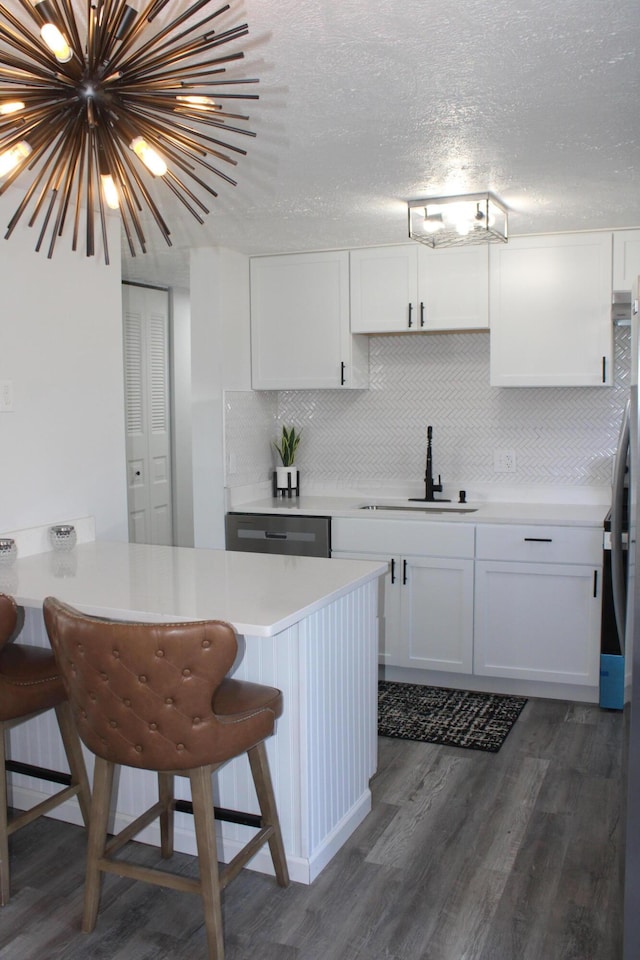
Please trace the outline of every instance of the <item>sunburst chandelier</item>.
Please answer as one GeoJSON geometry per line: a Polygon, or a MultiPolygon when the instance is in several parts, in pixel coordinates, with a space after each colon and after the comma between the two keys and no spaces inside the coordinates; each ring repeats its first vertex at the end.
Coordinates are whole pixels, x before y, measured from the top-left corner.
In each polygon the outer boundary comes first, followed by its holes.
{"type": "Polygon", "coordinates": [[[147,248],[140,214],[147,209],[169,246],[171,233],[154,198],[153,180],[159,180],[201,224],[209,211],[202,198],[218,196],[210,182],[215,176],[236,185],[219,164],[235,165],[246,151],[231,141],[237,135],[256,136],[243,125],[249,117],[228,111],[234,100],[258,100],[257,94],[228,91],[236,85],[258,83],[255,79],[225,78],[226,64],[243,58],[243,52],[223,53],[219,48],[248,34],[246,23],[217,31],[213,22],[230,9],[229,3],[210,12],[210,0],[200,0],[184,6],[173,0],[150,0],[140,12],[124,0],[16,0],[15,12],[0,3],[0,195],[23,174],[29,187],[7,226],[8,239],[22,216],[29,215],[29,226],[40,224],[36,250],[47,244],[49,258],[67,223],[72,222],[72,250],[78,249],[79,237],[84,230],[86,256],[96,255],[96,228],[101,230],[105,261],[109,263],[107,240],[107,208],[119,210],[131,256],[147,248]],[[183,10],[166,22],[168,8],[183,10]]]}

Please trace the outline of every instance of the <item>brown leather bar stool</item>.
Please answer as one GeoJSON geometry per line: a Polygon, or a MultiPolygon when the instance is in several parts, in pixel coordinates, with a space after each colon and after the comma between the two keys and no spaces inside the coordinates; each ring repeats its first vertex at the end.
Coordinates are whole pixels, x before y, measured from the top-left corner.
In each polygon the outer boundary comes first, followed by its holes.
{"type": "Polygon", "coordinates": [[[282,711],[282,694],[278,689],[226,678],[238,652],[234,627],[222,621],[159,624],[110,621],[87,616],[51,597],[44,602],[45,623],[58,661],[81,739],[96,756],[86,878],[83,930],[89,933],[95,926],[100,896],[100,873],[109,872],[202,896],[210,960],[222,960],[224,951],[220,892],[264,844],[268,842],[278,884],[288,886],[289,877],[264,742],[274,731],[275,721],[282,711]],[[224,869],[218,868],[211,775],[225,762],[244,753],[248,755],[261,815],[215,810],[215,816],[258,827],[258,832],[224,869]],[[196,880],[115,860],[112,854],[159,816],[162,855],[169,858],[173,851],[173,809],[189,810],[194,816],[200,878],[196,880]],[[107,841],[107,827],[115,764],[158,772],[159,800],[118,835],[107,841]],[[174,775],[189,776],[192,802],[174,800],[174,775]]]}
{"type": "Polygon", "coordinates": [[[0,905],[6,905],[10,895],[9,848],[8,840],[10,835],[73,796],[77,796],[85,823],[89,824],[90,792],[80,742],[72,718],[63,683],[52,651],[13,642],[21,627],[18,608],[12,598],[0,593],[0,905]],[[51,708],[55,710],[71,774],[66,774],[6,759],[5,730],[51,708]],[[66,785],[63,789],[30,809],[8,819],[6,770],[66,785]]]}

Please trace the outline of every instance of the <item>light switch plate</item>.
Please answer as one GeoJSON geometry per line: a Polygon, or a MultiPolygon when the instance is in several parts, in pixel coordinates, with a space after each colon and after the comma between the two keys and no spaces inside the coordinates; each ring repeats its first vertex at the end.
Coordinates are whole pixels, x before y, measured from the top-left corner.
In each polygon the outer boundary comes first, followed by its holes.
{"type": "Polygon", "coordinates": [[[0,380],[0,412],[13,412],[13,381],[9,380],[0,380]]]}

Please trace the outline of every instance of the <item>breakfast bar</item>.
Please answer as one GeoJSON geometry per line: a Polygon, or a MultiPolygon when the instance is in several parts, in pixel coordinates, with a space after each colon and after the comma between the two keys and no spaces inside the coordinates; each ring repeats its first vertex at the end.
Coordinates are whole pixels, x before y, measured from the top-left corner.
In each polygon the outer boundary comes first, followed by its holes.
{"type": "MultiPolygon", "coordinates": [[[[51,594],[89,614],[116,619],[163,622],[221,619],[232,623],[239,636],[239,653],[231,673],[237,678],[279,687],[284,693],[285,710],[267,746],[291,879],[310,884],[372,808],[369,782],[377,763],[377,672],[379,579],[386,571],[386,563],[276,556],[98,541],[80,543],[65,555],[50,551],[19,558],[12,567],[14,597],[25,609],[24,641],[40,645],[48,644],[41,611],[43,599],[51,594]]],[[[11,731],[11,753],[15,759],[55,769],[66,769],[54,722],[46,714],[11,731]]],[[[217,775],[216,804],[254,814],[258,811],[245,756],[228,763],[217,775]]],[[[113,830],[126,826],[155,797],[155,778],[144,771],[122,769],[113,830]]],[[[227,863],[251,834],[246,826],[225,823],[220,826],[219,855],[227,863]]],[[[13,803],[22,809],[31,806],[49,786],[26,776],[13,775],[13,803]]],[[[188,814],[176,813],[176,850],[196,853],[192,821],[188,814]]],[[[271,873],[269,853],[258,853],[250,866],[271,873]]],[[[74,800],[55,815],[80,823],[74,800]]],[[[189,800],[187,782],[177,778],[176,797],[189,800]]],[[[149,828],[138,839],[157,842],[154,826],[149,828]]]]}

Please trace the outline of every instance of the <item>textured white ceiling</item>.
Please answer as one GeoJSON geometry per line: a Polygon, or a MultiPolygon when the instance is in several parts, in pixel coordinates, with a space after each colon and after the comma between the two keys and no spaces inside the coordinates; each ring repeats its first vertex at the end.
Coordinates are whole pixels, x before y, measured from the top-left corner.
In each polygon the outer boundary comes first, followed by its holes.
{"type": "Polygon", "coordinates": [[[492,189],[510,206],[512,234],[640,225],[640,63],[640,7],[637,0],[281,0],[244,0],[232,10],[234,21],[248,21],[251,36],[239,44],[247,56],[236,75],[260,77],[260,100],[248,106],[256,139],[237,139],[249,151],[236,168],[237,187],[219,182],[219,197],[203,227],[167,196],[161,200],[172,230],[174,248],[168,253],[162,237],[149,227],[151,253],[125,264],[125,275],[175,282],[184,274],[190,246],[224,245],[251,254],[271,253],[401,242],[406,239],[406,200],[425,196],[492,189]]]}

